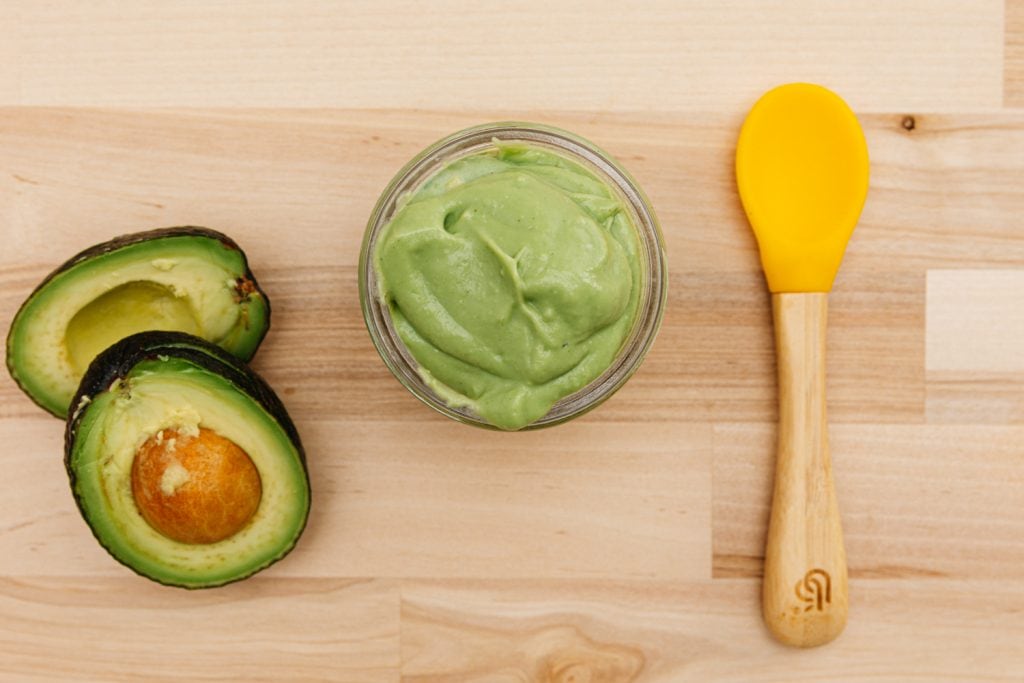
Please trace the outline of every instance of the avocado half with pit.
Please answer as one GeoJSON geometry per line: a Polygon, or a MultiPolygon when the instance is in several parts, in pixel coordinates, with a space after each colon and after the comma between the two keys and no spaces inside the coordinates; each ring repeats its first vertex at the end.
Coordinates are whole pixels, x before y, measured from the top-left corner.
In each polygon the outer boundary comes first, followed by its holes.
{"type": "Polygon", "coordinates": [[[284,557],[294,546],[305,527],[310,505],[310,489],[303,448],[293,423],[272,389],[243,363],[216,346],[194,336],[173,332],[144,332],[123,339],[101,353],[91,364],[74,398],[75,407],[66,427],[65,462],[79,510],[99,542],[114,558],[140,574],[161,583],[188,588],[212,587],[245,578],[284,557]]]}
{"type": "Polygon", "coordinates": [[[245,255],[235,242],[219,232],[199,227],[176,227],[126,235],[87,249],[60,266],[39,285],[15,315],[7,340],[7,365],[12,377],[33,401],[56,416],[65,418],[74,391],[91,360],[109,345],[136,332],[151,330],[175,330],[200,336],[244,360],[250,360],[266,333],[270,322],[270,304],[249,269],[245,255]]]}

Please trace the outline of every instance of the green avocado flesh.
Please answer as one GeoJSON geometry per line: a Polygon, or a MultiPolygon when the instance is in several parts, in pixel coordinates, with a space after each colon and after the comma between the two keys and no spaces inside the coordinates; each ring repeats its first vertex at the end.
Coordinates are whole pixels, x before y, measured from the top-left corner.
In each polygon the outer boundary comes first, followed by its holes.
{"type": "Polygon", "coordinates": [[[175,330],[197,335],[246,360],[252,356],[267,330],[270,315],[266,298],[251,279],[243,252],[209,234],[165,234],[118,247],[118,239],[96,248],[99,252],[71,261],[48,278],[24,304],[12,324],[7,344],[7,365],[18,384],[39,406],[60,417],[65,417],[73,393],[93,357],[113,343],[136,332],[148,330],[175,330]]]}
{"type": "Polygon", "coordinates": [[[104,392],[80,398],[73,419],[75,427],[68,445],[67,460],[80,510],[99,541],[114,557],[137,572],[164,584],[193,588],[210,587],[247,577],[288,553],[301,533],[309,511],[310,493],[300,446],[293,442],[284,428],[259,402],[226,377],[187,359],[160,355],[140,362],[104,392]],[[235,443],[248,454],[260,476],[262,495],[255,514],[242,529],[225,540],[204,544],[181,543],[164,536],[145,521],[134,500],[131,481],[132,463],[141,444],[162,430],[195,431],[202,426],[235,443]]]}
{"type": "Polygon", "coordinates": [[[92,359],[114,342],[137,332],[147,330],[175,330],[197,335],[201,333],[201,327],[192,308],[184,298],[178,298],[170,288],[153,282],[130,282],[110,290],[89,303],[76,313],[67,326],[65,340],[72,368],[80,375],[84,373],[92,359]]]}
{"type": "Polygon", "coordinates": [[[617,193],[585,168],[563,156],[525,143],[495,143],[493,148],[453,161],[407,198],[381,232],[372,256],[380,294],[400,337],[418,363],[420,376],[450,405],[467,407],[496,427],[509,430],[520,429],[545,415],[558,400],[570,395],[600,376],[613,362],[630,333],[637,315],[642,273],[637,230],[617,193]]]}

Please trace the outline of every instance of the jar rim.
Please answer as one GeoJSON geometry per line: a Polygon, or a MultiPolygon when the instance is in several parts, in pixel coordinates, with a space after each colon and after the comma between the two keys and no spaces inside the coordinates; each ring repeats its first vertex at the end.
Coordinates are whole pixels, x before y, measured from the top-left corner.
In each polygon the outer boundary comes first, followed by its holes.
{"type": "Polygon", "coordinates": [[[641,254],[641,296],[633,326],[611,364],[587,385],[555,402],[545,415],[520,430],[531,430],[560,424],[587,412],[606,400],[635,373],[652,345],[661,324],[667,295],[667,269],[664,244],[659,224],[650,202],[631,175],[610,155],[589,141],[569,131],[543,124],[513,121],[480,124],[455,132],[435,142],[416,155],[399,170],[381,194],[369,218],[361,247],[358,275],[361,309],[372,342],[387,367],[407,390],[433,409],[459,422],[490,429],[498,428],[466,407],[449,404],[420,375],[419,367],[392,324],[389,310],[380,298],[372,256],[377,236],[409,197],[437,172],[452,161],[493,147],[495,142],[522,142],[564,156],[588,169],[618,194],[630,214],[630,223],[636,231],[641,254]]]}

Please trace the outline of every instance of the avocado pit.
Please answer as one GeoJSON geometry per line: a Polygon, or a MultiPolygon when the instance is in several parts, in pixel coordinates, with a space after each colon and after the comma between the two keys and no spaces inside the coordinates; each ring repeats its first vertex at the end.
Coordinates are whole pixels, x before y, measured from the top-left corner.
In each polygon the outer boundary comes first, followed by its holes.
{"type": "Polygon", "coordinates": [[[262,493],[261,479],[258,471],[248,454],[235,443],[211,430],[201,427],[191,432],[183,429],[164,429],[149,437],[138,450],[132,464],[131,479],[132,494],[141,515],[152,528],[170,539],[187,544],[210,544],[230,538],[244,528],[258,508],[262,493]]]}

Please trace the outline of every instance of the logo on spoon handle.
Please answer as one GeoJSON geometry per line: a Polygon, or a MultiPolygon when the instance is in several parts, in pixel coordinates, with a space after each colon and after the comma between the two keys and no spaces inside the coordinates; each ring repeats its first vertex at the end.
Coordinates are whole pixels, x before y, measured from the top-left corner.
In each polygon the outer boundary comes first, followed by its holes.
{"type": "Polygon", "coordinates": [[[795,584],[795,593],[798,599],[805,603],[804,612],[816,609],[823,612],[826,605],[831,604],[831,577],[825,570],[818,568],[813,568],[806,573],[804,577],[795,584]]]}

